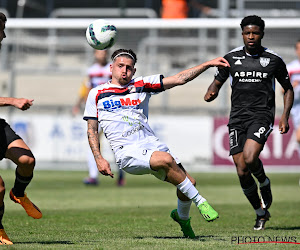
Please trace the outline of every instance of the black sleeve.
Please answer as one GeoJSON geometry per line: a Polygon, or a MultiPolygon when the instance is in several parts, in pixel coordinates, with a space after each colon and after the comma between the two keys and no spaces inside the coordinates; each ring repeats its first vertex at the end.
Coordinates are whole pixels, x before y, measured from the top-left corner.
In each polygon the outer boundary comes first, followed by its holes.
{"type": "MultiPolygon", "coordinates": [[[[217,69],[216,73],[215,74],[215,79],[223,83],[226,81],[229,76],[229,67],[225,67],[221,69],[217,69]]],[[[227,60],[229,60],[226,57],[226,56],[223,57],[227,60]]]]}
{"type": "Polygon", "coordinates": [[[286,66],[286,65],[282,59],[280,57],[279,60],[276,72],[275,73],[275,77],[277,80],[285,90],[288,89],[292,89],[292,87],[288,73],[286,66]]]}

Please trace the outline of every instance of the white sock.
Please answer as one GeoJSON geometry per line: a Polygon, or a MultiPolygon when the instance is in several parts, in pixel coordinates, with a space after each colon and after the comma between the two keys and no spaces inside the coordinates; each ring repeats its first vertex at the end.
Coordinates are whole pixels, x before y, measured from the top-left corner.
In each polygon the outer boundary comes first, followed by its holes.
{"type": "Polygon", "coordinates": [[[198,206],[205,201],[207,200],[201,196],[198,191],[189,179],[187,176],[184,181],[181,183],[177,185],[178,190],[182,192],[182,193],[196,204],[196,206],[198,206]]]}
{"type": "Polygon", "coordinates": [[[265,209],[264,211],[261,207],[257,209],[255,209],[256,214],[259,216],[264,216],[265,214],[265,209]]]}
{"type": "Polygon", "coordinates": [[[260,187],[263,187],[269,184],[270,182],[268,178],[267,177],[263,183],[260,183],[260,187]]]}
{"type": "Polygon", "coordinates": [[[189,215],[190,209],[192,202],[191,200],[187,201],[183,201],[179,199],[178,198],[178,203],[177,210],[179,218],[183,220],[187,220],[189,219],[189,215]]]}

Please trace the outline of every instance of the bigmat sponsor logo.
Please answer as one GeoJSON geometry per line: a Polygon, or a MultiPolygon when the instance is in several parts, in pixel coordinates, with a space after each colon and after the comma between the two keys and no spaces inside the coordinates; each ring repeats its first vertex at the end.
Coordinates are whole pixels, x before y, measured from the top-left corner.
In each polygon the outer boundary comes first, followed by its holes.
{"type": "Polygon", "coordinates": [[[243,244],[288,244],[300,244],[300,242],[297,241],[297,237],[295,236],[250,236],[248,235],[244,236],[238,235],[240,236],[232,236],[231,239],[231,244],[238,244],[236,245],[243,244]]]}
{"type": "Polygon", "coordinates": [[[137,99],[125,98],[127,99],[121,98],[118,100],[108,100],[103,102],[103,105],[104,109],[114,109],[121,108],[121,106],[135,106],[140,104],[141,102],[141,100],[137,99]]]}

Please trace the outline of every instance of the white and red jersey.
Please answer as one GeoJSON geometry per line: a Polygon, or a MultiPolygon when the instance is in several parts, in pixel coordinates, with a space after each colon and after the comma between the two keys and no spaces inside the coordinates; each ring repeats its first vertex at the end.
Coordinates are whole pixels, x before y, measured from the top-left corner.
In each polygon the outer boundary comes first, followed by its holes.
{"type": "Polygon", "coordinates": [[[150,142],[159,140],[155,137],[154,133],[148,124],[148,111],[149,99],[152,94],[158,93],[164,91],[162,80],[164,76],[160,75],[153,75],[151,76],[134,78],[125,86],[114,85],[110,81],[104,84],[98,86],[90,90],[87,100],[83,120],[93,119],[98,120],[103,131],[111,146],[114,151],[119,148],[128,145],[137,144],[140,142],[150,142]]]}
{"type": "MultiPolygon", "coordinates": [[[[287,64],[287,67],[288,73],[290,77],[291,83],[293,84],[294,90],[294,105],[293,107],[300,104],[300,61],[297,59],[287,64]],[[295,82],[297,82],[299,83],[295,85],[295,82]]],[[[299,114],[298,115],[299,117],[299,114]]]]}
{"type": "Polygon", "coordinates": [[[87,83],[86,82],[86,87],[89,89],[91,89],[99,85],[103,84],[107,82],[111,79],[112,75],[112,74],[110,71],[110,63],[108,63],[104,66],[102,66],[97,63],[95,63],[90,67],[88,68],[87,73],[89,79],[87,83]]]}

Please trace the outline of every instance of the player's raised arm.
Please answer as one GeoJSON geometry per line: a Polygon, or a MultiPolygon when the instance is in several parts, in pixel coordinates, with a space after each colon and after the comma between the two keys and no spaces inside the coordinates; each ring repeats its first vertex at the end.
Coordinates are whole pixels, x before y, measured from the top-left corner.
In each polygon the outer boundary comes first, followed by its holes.
{"type": "Polygon", "coordinates": [[[230,66],[227,60],[221,57],[217,58],[199,65],[189,69],[184,70],[173,76],[163,78],[163,80],[164,90],[169,89],[179,85],[183,85],[188,82],[194,79],[209,68],[215,66],[221,68],[226,67],[230,67],[230,66]]]}
{"type": "Polygon", "coordinates": [[[110,165],[108,161],[103,158],[100,151],[100,144],[98,130],[98,121],[93,119],[88,119],[87,121],[88,127],[87,132],[89,144],[94,156],[97,166],[98,169],[100,173],[106,176],[110,175],[113,179],[114,176],[111,171],[110,165]]]}
{"type": "Polygon", "coordinates": [[[0,97],[0,106],[13,106],[24,111],[25,110],[29,109],[33,104],[33,99],[18,98],[8,97],[0,97]]]}

